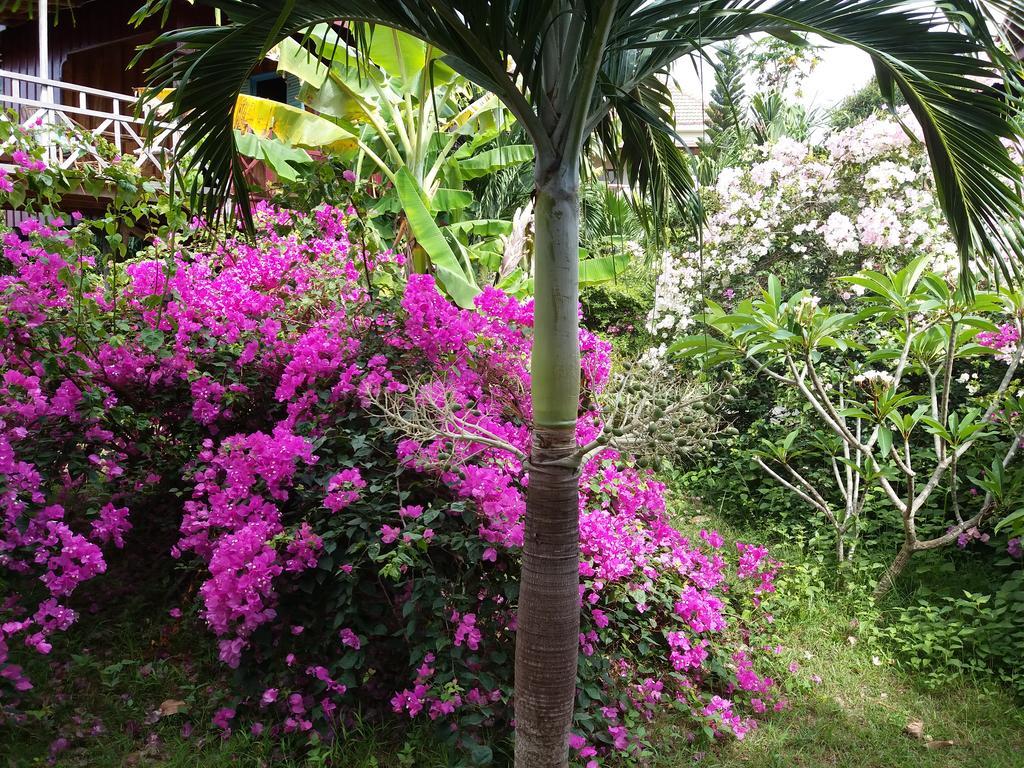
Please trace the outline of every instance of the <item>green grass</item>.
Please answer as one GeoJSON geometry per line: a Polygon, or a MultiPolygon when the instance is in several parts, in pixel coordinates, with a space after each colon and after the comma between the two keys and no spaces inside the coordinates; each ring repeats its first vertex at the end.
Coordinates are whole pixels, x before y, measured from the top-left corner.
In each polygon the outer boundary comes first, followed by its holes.
{"type": "MultiPolygon", "coordinates": [[[[827,558],[812,557],[791,543],[777,542],[772,553],[791,566],[789,594],[779,595],[784,607],[777,623],[786,660],[795,660],[801,665],[796,677],[803,690],[790,697],[790,709],[767,718],[741,742],[733,741],[708,748],[678,747],[686,743],[687,723],[662,723],[652,768],[678,768],[695,765],[716,768],[760,767],[766,768],[1021,768],[1024,764],[1024,707],[1008,692],[991,685],[960,679],[934,690],[918,684],[912,672],[898,666],[875,635],[871,621],[878,615],[863,590],[850,585],[843,589],[826,582],[833,576],[827,558]],[[914,739],[903,731],[914,720],[924,723],[924,739],[914,739]],[[927,746],[928,740],[955,742],[953,746],[927,746]],[[819,685],[811,681],[813,674],[822,678],[819,685]]],[[[745,529],[713,515],[694,513],[677,501],[677,520],[683,531],[715,526],[728,540],[764,540],[765,533],[745,529]]]]}
{"type": "Polygon", "coordinates": [[[757,766],[761,768],[796,768],[826,766],[849,768],[1020,768],[1024,751],[1024,710],[1007,694],[962,682],[932,692],[915,686],[912,677],[869,648],[850,645],[849,619],[822,611],[782,633],[787,652],[800,660],[800,676],[820,675],[822,683],[791,699],[791,708],[766,720],[743,741],[716,746],[697,760],[691,750],[672,751],[667,745],[680,741],[686,726],[667,726],[663,731],[656,768],[696,765],[712,767],[757,766]],[[934,749],[904,734],[904,727],[913,720],[923,721],[926,738],[955,741],[955,746],[934,749]],[[872,656],[882,663],[877,667],[872,656]]]}
{"type": "MultiPolygon", "coordinates": [[[[123,766],[183,768],[287,768],[331,766],[350,768],[443,768],[458,759],[427,730],[405,730],[400,724],[354,719],[340,743],[311,748],[242,731],[225,740],[209,727],[211,715],[222,704],[230,683],[217,661],[210,637],[193,621],[168,622],[164,611],[168,593],[159,587],[151,594],[119,593],[95,616],[86,615],[68,638],[55,645],[53,657],[62,660],[72,647],[91,650],[54,667],[42,663],[30,671],[41,687],[41,705],[23,726],[0,725],[0,768],[52,765],[69,768],[119,768],[123,766]],[[169,698],[186,702],[183,711],[152,722],[151,713],[169,698]],[[70,747],[49,763],[48,748],[57,736],[70,736],[70,747]],[[75,731],[87,732],[96,721],[104,723],[102,735],[76,737],[75,731]],[[189,722],[194,732],[186,738],[181,730],[189,722]]],[[[958,680],[938,689],[926,689],[891,659],[870,622],[876,613],[856,587],[836,588],[826,557],[820,562],[790,542],[775,547],[775,554],[790,565],[776,615],[785,660],[799,662],[798,690],[790,696],[791,708],[766,718],[744,741],[695,746],[686,741],[691,724],[682,718],[659,723],[649,768],[680,768],[684,766],[784,768],[1020,768],[1024,763],[1024,709],[1007,692],[958,680]],[[936,749],[903,733],[911,720],[922,720],[926,737],[956,744],[936,749]]],[[[714,517],[696,515],[684,504],[677,504],[679,524],[685,531],[715,526],[729,539],[763,540],[766,536],[714,517]]],[[[107,574],[115,585],[121,576],[107,574]]]]}

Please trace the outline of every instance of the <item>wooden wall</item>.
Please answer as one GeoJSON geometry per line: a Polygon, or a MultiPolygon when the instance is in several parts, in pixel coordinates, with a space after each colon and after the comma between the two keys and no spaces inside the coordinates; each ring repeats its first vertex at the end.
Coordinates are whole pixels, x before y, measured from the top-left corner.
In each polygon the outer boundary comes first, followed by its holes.
{"type": "MultiPolygon", "coordinates": [[[[139,29],[128,23],[131,15],[140,5],[139,0],[94,0],[71,11],[62,10],[54,25],[52,17],[49,33],[49,67],[43,76],[105,90],[131,94],[144,83],[144,66],[127,68],[139,44],[153,39],[159,29],[159,18],[150,19],[139,29]]],[[[28,75],[38,75],[38,45],[37,22],[33,20],[0,31],[0,68],[28,75]]],[[[186,2],[177,2],[167,24],[170,28],[213,23],[213,13],[210,9],[194,7],[186,2]]],[[[0,87],[5,94],[11,94],[11,80],[0,77],[0,87]]]]}

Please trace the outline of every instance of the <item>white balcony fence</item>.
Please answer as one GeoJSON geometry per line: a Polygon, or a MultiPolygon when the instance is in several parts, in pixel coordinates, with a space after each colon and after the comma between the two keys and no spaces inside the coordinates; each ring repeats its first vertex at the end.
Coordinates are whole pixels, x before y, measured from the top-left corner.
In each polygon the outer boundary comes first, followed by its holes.
{"type": "Polygon", "coordinates": [[[108,162],[97,149],[102,143],[100,139],[112,144],[121,157],[132,157],[135,165],[147,175],[168,180],[172,168],[179,134],[175,126],[164,121],[145,125],[145,115],[136,115],[137,97],[18,73],[0,69],[0,81],[3,85],[0,95],[0,108],[16,110],[20,124],[27,129],[44,130],[47,125],[67,125],[95,138],[95,143],[76,141],[72,147],[56,140],[47,147],[49,163],[68,169],[79,163],[97,164],[101,167],[108,162]]]}

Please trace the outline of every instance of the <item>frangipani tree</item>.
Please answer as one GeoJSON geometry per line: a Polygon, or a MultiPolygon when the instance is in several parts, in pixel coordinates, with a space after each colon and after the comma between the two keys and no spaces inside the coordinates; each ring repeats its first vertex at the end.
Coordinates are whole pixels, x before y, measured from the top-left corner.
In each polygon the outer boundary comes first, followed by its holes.
{"type": "MultiPolygon", "coordinates": [[[[1024,234],[1019,172],[1001,141],[1015,138],[1009,102],[989,82],[1011,64],[988,32],[989,4],[1019,15],[1018,0],[951,0],[936,7],[907,0],[419,0],[201,0],[227,14],[224,26],[167,33],[162,41],[177,48],[152,70],[153,88],[171,88],[175,114],[186,119],[181,147],[203,168],[208,184],[201,192],[212,216],[233,189],[242,191],[241,170],[233,140],[231,117],[238,91],[256,62],[282,39],[300,40],[316,25],[342,19],[405,31],[444,52],[443,62],[501,99],[530,137],[535,156],[534,333],[532,364],[533,433],[517,631],[516,670],[516,764],[521,768],[566,766],[575,686],[578,637],[578,474],[583,453],[575,438],[580,389],[578,314],[579,185],[581,156],[588,141],[599,141],[630,183],[646,188],[657,211],[674,198],[696,225],[701,215],[689,164],[678,154],[664,83],[667,67],[680,56],[700,56],[717,43],[758,32],[793,38],[814,33],[833,43],[852,45],[872,56],[885,95],[901,92],[923,126],[942,202],[964,259],[997,261],[1008,275],[1016,275],[1024,234]]],[[[237,210],[247,220],[249,207],[243,194],[237,210]]],[[[353,41],[359,51],[372,43],[364,36],[353,41]]]]}
{"type": "Polygon", "coordinates": [[[732,360],[742,361],[780,386],[796,390],[812,412],[780,441],[765,440],[752,457],[765,473],[819,513],[833,530],[837,562],[852,560],[868,499],[873,493],[887,509],[882,519],[902,535],[901,545],[876,585],[875,598],[884,596],[915,554],[939,549],[976,535],[1001,517],[1018,498],[1011,477],[1020,478],[1019,450],[1024,436],[1015,376],[1021,363],[1024,296],[1014,290],[967,292],[953,289],[945,277],[928,269],[929,256],[921,256],[899,271],[863,271],[843,279],[864,293],[848,311],[836,311],[805,289],[785,298],[779,280],[772,275],[760,298],[741,301],[732,313],[709,301],[704,318],[712,333],[677,340],[669,352],[701,358],[713,365],[732,360]],[[988,355],[1006,362],[988,392],[967,400],[956,380],[988,355]]]}

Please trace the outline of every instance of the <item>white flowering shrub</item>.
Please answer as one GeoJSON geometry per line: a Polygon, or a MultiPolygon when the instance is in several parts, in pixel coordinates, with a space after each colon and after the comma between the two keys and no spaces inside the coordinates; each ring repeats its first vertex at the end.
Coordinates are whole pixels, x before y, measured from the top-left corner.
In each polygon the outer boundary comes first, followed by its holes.
{"type": "Polygon", "coordinates": [[[784,138],[756,150],[748,165],[723,170],[714,186],[703,193],[709,216],[703,235],[703,249],[691,241],[664,253],[649,328],[664,340],[691,327],[706,298],[727,302],[750,291],[759,278],[773,271],[786,283],[811,287],[829,297],[860,291],[840,284],[837,277],[862,269],[898,268],[917,256],[927,256],[931,270],[946,276],[957,272],[957,252],[934,196],[932,175],[923,145],[896,120],[873,117],[859,125],[831,136],[819,148],[784,138]]]}

